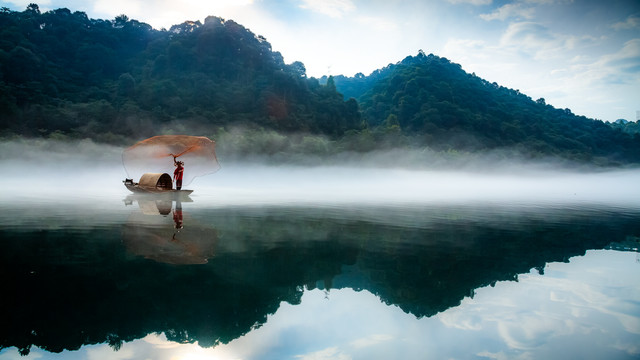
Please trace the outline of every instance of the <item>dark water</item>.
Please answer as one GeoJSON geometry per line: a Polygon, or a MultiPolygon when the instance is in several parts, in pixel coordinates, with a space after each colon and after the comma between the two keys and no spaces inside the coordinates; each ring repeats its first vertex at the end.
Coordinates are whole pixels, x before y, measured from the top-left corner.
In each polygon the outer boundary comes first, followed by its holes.
{"type": "Polygon", "coordinates": [[[3,284],[0,311],[0,359],[209,359],[443,359],[631,359],[640,357],[640,205],[634,198],[609,202],[600,199],[575,201],[487,200],[460,202],[408,201],[321,201],[318,191],[312,201],[291,201],[295,196],[273,195],[290,201],[251,201],[250,186],[234,180],[235,187],[221,179],[222,185],[237,201],[204,190],[181,202],[134,197],[118,187],[96,196],[80,188],[72,194],[6,195],[0,203],[0,266],[3,284]]]}

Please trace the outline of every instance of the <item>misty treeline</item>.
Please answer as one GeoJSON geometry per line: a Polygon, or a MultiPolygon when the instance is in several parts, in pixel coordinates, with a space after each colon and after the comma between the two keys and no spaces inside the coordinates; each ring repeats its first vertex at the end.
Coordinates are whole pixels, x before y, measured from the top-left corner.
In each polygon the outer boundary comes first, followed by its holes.
{"type": "Polygon", "coordinates": [[[309,78],[302,62],[285,63],[283,57],[265,39],[233,21],[210,16],[203,23],[190,21],[159,30],[121,14],[113,20],[90,19],[84,12],[59,9],[41,13],[37,4],[30,4],[23,12],[0,8],[0,135],[5,138],[25,137],[51,138],[60,141],[85,138],[116,145],[127,145],[147,136],[181,133],[210,136],[218,142],[219,150],[239,156],[261,154],[302,154],[323,156],[346,152],[362,153],[402,148],[439,153],[447,156],[497,150],[527,158],[558,157],[573,161],[602,164],[636,163],[640,161],[640,137],[635,123],[611,124],[575,115],[568,109],[556,109],[541,99],[535,101],[516,90],[508,89],[465,72],[460,66],[444,58],[422,52],[367,75],[309,78]]]}

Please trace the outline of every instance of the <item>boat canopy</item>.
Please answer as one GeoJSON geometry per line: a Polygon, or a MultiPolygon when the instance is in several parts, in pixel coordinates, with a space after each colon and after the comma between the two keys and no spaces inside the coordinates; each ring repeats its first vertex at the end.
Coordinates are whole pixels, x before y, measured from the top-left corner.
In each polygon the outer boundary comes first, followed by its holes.
{"type": "Polygon", "coordinates": [[[141,176],[138,186],[150,190],[171,190],[173,186],[172,179],[170,175],[166,173],[146,173],[141,176]]]}

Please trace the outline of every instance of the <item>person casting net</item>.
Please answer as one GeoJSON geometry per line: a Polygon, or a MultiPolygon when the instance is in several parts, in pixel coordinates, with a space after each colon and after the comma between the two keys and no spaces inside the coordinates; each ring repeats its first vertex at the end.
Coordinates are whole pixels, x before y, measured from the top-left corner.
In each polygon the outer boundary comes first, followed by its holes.
{"type": "Polygon", "coordinates": [[[162,135],[145,139],[124,150],[122,156],[123,164],[129,178],[138,179],[145,173],[164,173],[173,174],[176,185],[181,187],[190,184],[195,177],[211,174],[219,170],[220,166],[215,153],[215,142],[206,137],[181,135],[162,135]]]}
{"type": "Polygon", "coordinates": [[[174,156],[174,166],[175,164],[176,168],[174,171],[174,176],[173,176],[176,186],[176,190],[181,190],[183,180],[184,166],[183,168],[184,163],[182,161],[178,161],[176,160],[177,156],[174,156]]]}

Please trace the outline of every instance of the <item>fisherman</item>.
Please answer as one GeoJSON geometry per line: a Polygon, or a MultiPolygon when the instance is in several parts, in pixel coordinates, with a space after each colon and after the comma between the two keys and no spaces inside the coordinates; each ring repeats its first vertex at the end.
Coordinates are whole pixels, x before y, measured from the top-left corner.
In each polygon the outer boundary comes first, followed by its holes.
{"type": "Polygon", "coordinates": [[[183,177],[184,167],[183,168],[184,163],[182,161],[178,161],[176,160],[176,156],[174,156],[174,166],[175,164],[176,168],[174,171],[174,179],[176,186],[176,190],[181,190],[183,177]]]}

